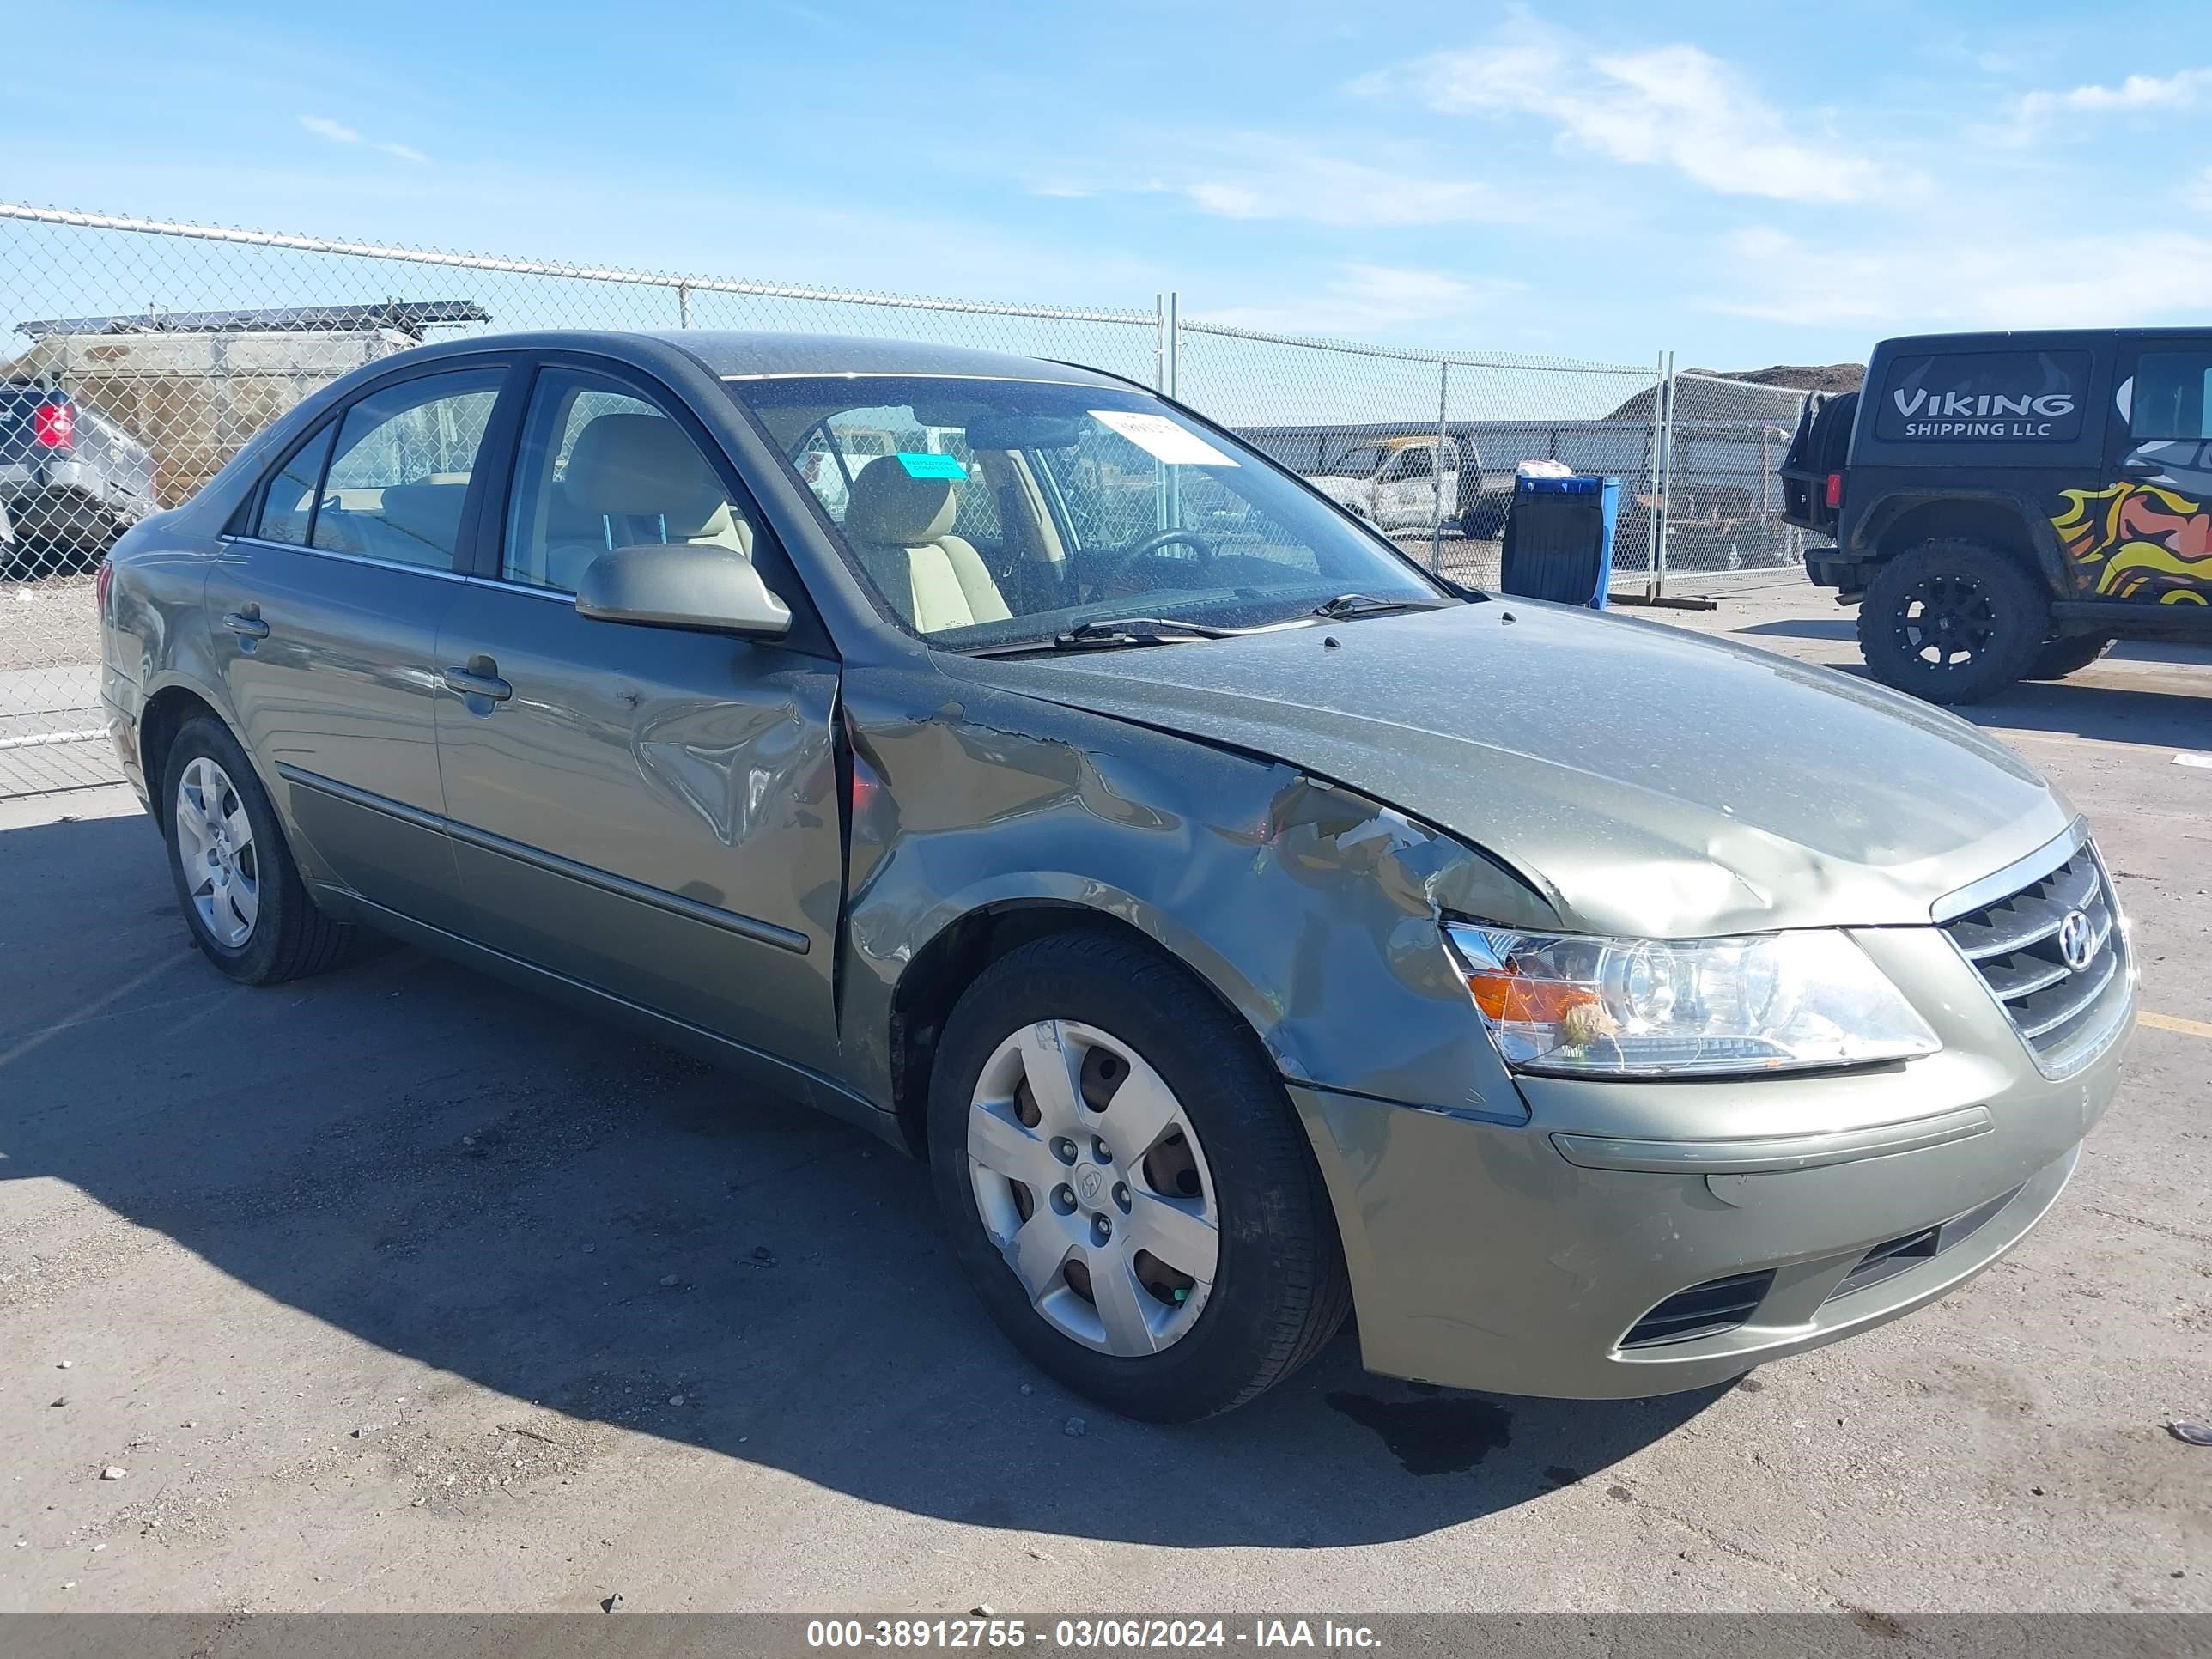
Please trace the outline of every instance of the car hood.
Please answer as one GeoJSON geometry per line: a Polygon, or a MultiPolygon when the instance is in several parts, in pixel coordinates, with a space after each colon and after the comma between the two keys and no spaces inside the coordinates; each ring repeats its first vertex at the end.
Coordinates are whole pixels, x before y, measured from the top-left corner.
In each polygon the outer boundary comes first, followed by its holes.
{"type": "Polygon", "coordinates": [[[1926,925],[1933,902],[2034,850],[2067,829],[2075,815],[2057,793],[2014,753],[1952,715],[1844,674],[1656,624],[1516,599],[1192,643],[1046,658],[957,660],[953,672],[1203,742],[1266,756],[1357,790],[1471,842],[1526,877],[1570,927],[1598,933],[1681,938],[1781,927],[1926,925]]]}

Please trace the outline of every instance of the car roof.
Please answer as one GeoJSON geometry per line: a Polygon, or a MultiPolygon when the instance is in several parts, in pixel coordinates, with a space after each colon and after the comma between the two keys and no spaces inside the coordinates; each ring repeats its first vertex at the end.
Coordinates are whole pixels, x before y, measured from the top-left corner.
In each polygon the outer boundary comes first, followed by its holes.
{"type": "Polygon", "coordinates": [[[1023,356],[883,337],[787,332],[696,330],[615,331],[573,330],[548,330],[472,336],[416,349],[423,355],[449,355],[511,347],[599,351],[618,356],[641,342],[684,351],[719,377],[863,374],[904,374],[1050,380],[1072,385],[1127,387],[1131,382],[1103,371],[1023,356]]]}
{"type": "Polygon", "coordinates": [[[1998,350],[2088,346],[2095,343],[2149,338],[2212,341],[2212,327],[2131,327],[1960,331],[1898,337],[1881,341],[1877,351],[1962,349],[1998,350]]]}

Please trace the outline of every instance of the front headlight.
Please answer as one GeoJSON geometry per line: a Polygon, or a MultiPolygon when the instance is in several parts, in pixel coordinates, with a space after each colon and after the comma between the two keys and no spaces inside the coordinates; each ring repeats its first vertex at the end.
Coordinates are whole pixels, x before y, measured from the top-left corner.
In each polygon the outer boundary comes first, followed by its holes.
{"type": "Polygon", "coordinates": [[[1819,930],[1673,941],[1528,934],[1468,924],[1447,923],[1444,930],[1476,1006],[1508,1066],[1516,1071],[1573,1076],[1712,1075],[1858,1065],[1933,1054],[1941,1045],[1923,1020],[1854,942],[1843,933],[1819,930]]]}

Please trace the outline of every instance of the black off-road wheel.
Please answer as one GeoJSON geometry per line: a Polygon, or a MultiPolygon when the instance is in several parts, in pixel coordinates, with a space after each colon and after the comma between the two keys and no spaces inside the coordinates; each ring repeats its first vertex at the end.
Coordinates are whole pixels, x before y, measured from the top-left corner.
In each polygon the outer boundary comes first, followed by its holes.
{"type": "Polygon", "coordinates": [[[2105,655],[2114,641],[2114,635],[2087,635],[2047,641],[2039,649],[2022,678],[2039,681],[2061,679],[2090,665],[2105,655]]]}
{"type": "Polygon", "coordinates": [[[204,714],[184,724],[169,748],[160,787],[163,830],[177,896],[195,943],[217,971],[244,984],[270,985],[323,971],[338,962],[355,930],[329,917],[315,906],[298,873],[276,812],[240,744],[221,722],[204,714]]]}
{"type": "Polygon", "coordinates": [[[1940,704],[1964,704],[1983,701],[2027,674],[2050,630],[2049,600],[2034,579],[2016,560],[1978,542],[1949,538],[1924,543],[1890,559],[1877,570],[1859,607],[1858,632],[1863,657],[1875,677],[1896,689],[1940,704]]]}
{"type": "Polygon", "coordinates": [[[1179,965],[1136,940],[1078,933],[1042,939],[1010,953],[976,978],[945,1024],[932,1075],[928,1136],[933,1183],[956,1254],[992,1316],[1024,1356],[1067,1388],[1126,1416],[1160,1422],[1198,1419],[1243,1404],[1306,1363],[1340,1328],[1350,1304],[1348,1281],[1332,1212],[1311,1149],[1274,1068],[1252,1032],[1179,965]]]}

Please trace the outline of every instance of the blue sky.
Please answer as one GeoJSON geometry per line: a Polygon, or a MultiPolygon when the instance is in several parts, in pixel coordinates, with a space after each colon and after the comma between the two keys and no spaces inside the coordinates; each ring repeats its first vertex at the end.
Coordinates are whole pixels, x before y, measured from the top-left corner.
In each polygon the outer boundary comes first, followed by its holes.
{"type": "Polygon", "coordinates": [[[0,100],[0,198],[107,211],[556,258],[971,297],[1141,306],[1173,287],[1188,313],[1263,327],[1412,343],[1646,361],[1662,346],[1707,367],[1862,358],[1875,337],[1929,327],[2212,320],[2212,59],[2200,5],[1972,3],[1583,5],[1130,3],[927,6],[780,0],[718,7],[658,0],[506,9],[390,0],[377,6],[79,4],[52,58],[67,92],[0,100]]]}

